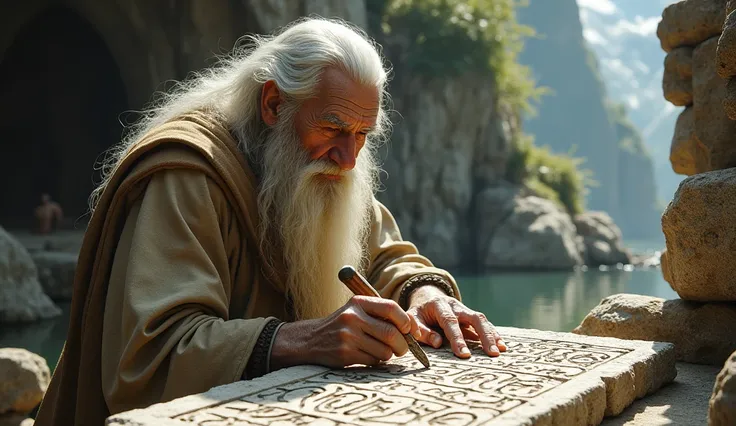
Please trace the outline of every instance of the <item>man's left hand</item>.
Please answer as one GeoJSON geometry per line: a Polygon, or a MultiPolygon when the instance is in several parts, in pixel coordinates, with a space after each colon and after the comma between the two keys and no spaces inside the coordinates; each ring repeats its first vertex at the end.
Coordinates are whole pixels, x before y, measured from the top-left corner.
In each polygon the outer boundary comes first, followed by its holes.
{"type": "Polygon", "coordinates": [[[429,327],[437,326],[441,327],[455,355],[461,358],[469,358],[471,354],[467,345],[466,340],[480,341],[485,352],[491,356],[499,356],[501,352],[505,352],[507,348],[501,337],[483,313],[473,311],[454,298],[445,294],[441,289],[431,285],[425,285],[412,292],[409,302],[408,314],[414,317],[417,321],[421,335],[417,340],[423,343],[439,348],[442,344],[442,336],[429,327]]]}

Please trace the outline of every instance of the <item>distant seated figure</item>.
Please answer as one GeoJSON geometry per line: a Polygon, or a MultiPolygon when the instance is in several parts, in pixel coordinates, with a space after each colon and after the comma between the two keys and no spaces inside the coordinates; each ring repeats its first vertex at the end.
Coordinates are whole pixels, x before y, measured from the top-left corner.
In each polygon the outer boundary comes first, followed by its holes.
{"type": "Polygon", "coordinates": [[[37,228],[37,232],[41,234],[49,234],[59,226],[63,216],[63,212],[61,206],[56,202],[52,200],[49,194],[43,193],[41,196],[41,204],[35,208],[34,215],[36,219],[37,228]]]}

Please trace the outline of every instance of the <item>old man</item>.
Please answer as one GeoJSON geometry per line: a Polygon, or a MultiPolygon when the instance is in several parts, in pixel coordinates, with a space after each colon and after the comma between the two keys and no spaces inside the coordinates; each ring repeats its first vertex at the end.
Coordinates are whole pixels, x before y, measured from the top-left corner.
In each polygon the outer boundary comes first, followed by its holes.
{"type": "Polygon", "coordinates": [[[378,174],[375,151],[389,130],[386,107],[387,72],[375,45],[362,33],[340,22],[307,18],[287,27],[276,36],[254,38],[250,50],[235,52],[215,68],[183,83],[143,117],[111,156],[103,182],[90,198],[93,212],[80,255],[67,342],[48,391],[38,413],[36,425],[100,424],[112,413],[143,407],[298,364],[316,364],[337,368],[354,364],[373,364],[408,352],[402,333],[413,333],[421,343],[439,347],[445,337],[457,357],[470,357],[465,338],[479,340],[488,356],[497,356],[507,348],[486,317],[463,306],[454,278],[421,255],[413,244],[403,240],[390,211],[374,198],[378,174]],[[383,297],[352,296],[336,276],[342,265],[355,265],[383,297]]]}

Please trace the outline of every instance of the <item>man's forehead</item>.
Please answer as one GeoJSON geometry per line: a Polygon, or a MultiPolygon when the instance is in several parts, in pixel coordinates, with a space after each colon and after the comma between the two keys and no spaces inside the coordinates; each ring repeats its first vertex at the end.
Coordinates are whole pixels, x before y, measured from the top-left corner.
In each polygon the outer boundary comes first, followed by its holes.
{"type": "Polygon", "coordinates": [[[377,110],[376,113],[366,116],[356,117],[352,114],[345,115],[333,112],[327,112],[321,115],[320,119],[335,125],[341,128],[349,128],[355,125],[355,121],[358,121],[366,127],[374,128],[377,117],[377,110]]]}

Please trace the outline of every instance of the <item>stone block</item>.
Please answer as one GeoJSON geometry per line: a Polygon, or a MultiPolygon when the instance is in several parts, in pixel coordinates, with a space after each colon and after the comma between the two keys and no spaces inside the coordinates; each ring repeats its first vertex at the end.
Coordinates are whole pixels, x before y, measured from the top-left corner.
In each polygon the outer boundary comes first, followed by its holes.
{"type": "Polygon", "coordinates": [[[666,53],[679,46],[695,46],[709,38],[720,35],[726,16],[726,0],[684,0],[672,4],[665,8],[662,14],[662,19],[658,25],[657,32],[661,47],[666,53]]]}
{"type": "Polygon", "coordinates": [[[677,47],[667,54],[664,64],[663,85],[663,91],[665,99],[677,106],[687,106],[693,103],[692,71],[693,73],[692,63],[692,53],[693,49],[689,47],[677,47]]]}
{"type": "Polygon", "coordinates": [[[716,170],[736,166],[736,123],[728,117],[723,107],[723,102],[726,97],[726,87],[727,81],[717,76],[715,55],[718,39],[711,38],[694,49],[693,54],[693,92],[694,96],[693,109],[696,136],[709,152],[710,164],[709,170],[716,170]]]}
{"type": "Polygon", "coordinates": [[[709,402],[708,426],[731,426],[736,424],[736,352],[734,352],[726,362],[723,368],[717,376],[712,395],[709,402]]]}
{"type": "Polygon", "coordinates": [[[677,119],[670,149],[670,162],[675,173],[689,176],[709,170],[709,165],[710,161],[708,152],[705,146],[699,141],[695,131],[694,113],[692,107],[687,107],[680,114],[677,119]]]}
{"type": "Polygon", "coordinates": [[[180,425],[189,423],[204,424],[211,421],[226,424],[302,424],[307,423],[336,425],[417,424],[490,425],[598,425],[605,416],[617,415],[635,400],[655,391],[676,377],[674,350],[672,344],[634,341],[503,327],[498,327],[510,349],[498,358],[486,357],[478,345],[472,345],[473,357],[467,360],[458,359],[447,349],[425,348],[433,365],[426,370],[409,354],[376,367],[356,366],[335,370],[314,366],[291,367],[256,379],[213,388],[208,392],[111,416],[107,420],[107,425],[180,425]]]}
{"type": "Polygon", "coordinates": [[[573,332],[577,334],[625,339],[669,342],[675,344],[675,354],[677,361],[720,366],[736,348],[736,336],[733,332],[736,327],[736,304],[728,303],[708,303],[690,302],[679,299],[669,300],[655,297],[632,294],[617,294],[605,298],[591,311],[573,332]]]}
{"type": "Polygon", "coordinates": [[[682,299],[697,301],[736,301],[736,235],[736,229],[733,225],[733,213],[736,209],[736,167],[693,175],[683,180],[670,203],[665,210],[662,217],[662,226],[666,241],[667,259],[672,287],[682,299]]]}

